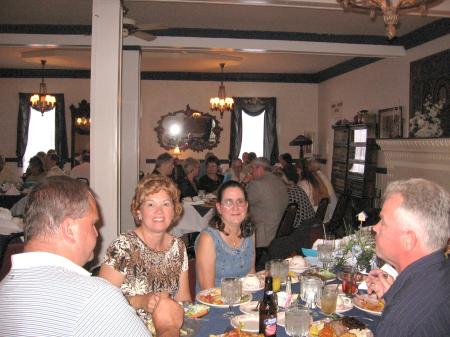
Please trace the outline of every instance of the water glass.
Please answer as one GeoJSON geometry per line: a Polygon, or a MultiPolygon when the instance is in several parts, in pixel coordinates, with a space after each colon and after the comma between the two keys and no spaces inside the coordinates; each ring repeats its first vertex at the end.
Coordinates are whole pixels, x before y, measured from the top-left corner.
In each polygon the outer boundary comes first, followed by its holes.
{"type": "Polygon", "coordinates": [[[307,277],[302,277],[301,281],[300,298],[306,303],[306,307],[312,309],[316,307],[317,303],[320,299],[323,285],[323,281],[320,278],[312,276],[305,276],[307,277]]]}
{"type": "Polygon", "coordinates": [[[322,244],[319,244],[317,247],[318,260],[323,263],[323,267],[324,269],[328,269],[328,265],[332,262],[332,255],[334,248],[334,246],[330,244],[326,243],[322,244]]]}
{"type": "Polygon", "coordinates": [[[233,317],[234,313],[232,309],[232,305],[239,302],[241,298],[242,294],[242,284],[240,278],[236,277],[226,277],[221,279],[221,298],[223,302],[229,306],[228,311],[222,316],[227,317],[233,317]]]}
{"type": "Polygon", "coordinates": [[[309,309],[297,303],[293,304],[286,309],[285,318],[285,328],[286,332],[289,336],[296,337],[303,337],[308,336],[311,319],[311,315],[309,309]]]}
{"type": "Polygon", "coordinates": [[[204,199],[206,195],[206,191],[204,190],[198,190],[198,196],[200,199],[204,199]]]}
{"type": "Polygon", "coordinates": [[[334,284],[330,285],[326,285],[322,290],[321,299],[321,309],[324,314],[328,316],[335,312],[336,310],[337,299],[338,293],[338,286],[334,284]]]}

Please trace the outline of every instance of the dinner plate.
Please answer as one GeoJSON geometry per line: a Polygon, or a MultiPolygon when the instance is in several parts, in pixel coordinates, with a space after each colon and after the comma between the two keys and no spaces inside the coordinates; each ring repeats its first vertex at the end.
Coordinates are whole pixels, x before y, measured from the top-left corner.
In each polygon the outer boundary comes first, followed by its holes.
{"type": "Polygon", "coordinates": [[[240,305],[239,308],[240,311],[245,314],[257,314],[258,312],[258,305],[259,301],[250,301],[250,302],[240,305]]]}
{"type": "MultiPolygon", "coordinates": [[[[309,337],[318,337],[319,333],[323,328],[325,323],[327,323],[331,321],[328,317],[324,319],[312,322],[309,329],[309,337]]],[[[371,330],[367,328],[363,329],[358,329],[358,336],[367,337],[373,337],[373,334],[371,330]]],[[[351,329],[350,332],[352,331],[351,329]]]]}
{"type": "MultiPolygon", "coordinates": [[[[239,328],[244,331],[251,332],[259,332],[259,314],[251,313],[253,314],[247,314],[236,316],[231,319],[231,325],[236,328],[239,328]]],[[[285,326],[285,312],[277,312],[277,324],[283,327],[285,326]]]]}
{"type": "MultiPolygon", "coordinates": [[[[222,303],[220,295],[221,293],[220,288],[210,288],[212,289],[207,289],[199,292],[196,296],[196,300],[201,303],[208,305],[212,307],[224,308],[228,308],[228,305],[222,303]]],[[[232,305],[233,307],[242,305],[251,301],[252,297],[251,293],[243,292],[241,297],[241,301],[232,305]]]]}
{"type": "Polygon", "coordinates": [[[357,308],[363,311],[376,315],[381,315],[384,307],[384,301],[380,300],[375,300],[365,293],[364,295],[357,295],[353,298],[353,302],[356,308],[357,308]],[[367,301],[368,301],[373,304],[368,306],[367,301]],[[379,309],[375,309],[374,306],[379,306],[379,309]]]}
{"type": "Polygon", "coordinates": [[[253,332],[259,332],[259,315],[257,314],[243,314],[245,315],[241,315],[233,317],[230,322],[233,327],[238,328],[239,328],[244,331],[253,332]]]}

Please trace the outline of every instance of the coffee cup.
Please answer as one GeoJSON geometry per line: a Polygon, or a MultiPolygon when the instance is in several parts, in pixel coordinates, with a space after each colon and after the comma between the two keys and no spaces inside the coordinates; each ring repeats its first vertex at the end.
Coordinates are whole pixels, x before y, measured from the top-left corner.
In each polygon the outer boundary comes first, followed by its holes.
{"type": "Polygon", "coordinates": [[[342,294],[339,294],[337,298],[337,305],[336,303],[337,309],[343,309],[351,305],[352,301],[351,299],[347,297],[342,294]]]}
{"type": "Polygon", "coordinates": [[[260,288],[260,280],[256,274],[249,274],[242,279],[242,284],[244,289],[251,289],[251,290],[255,289],[255,290],[260,288]]]}

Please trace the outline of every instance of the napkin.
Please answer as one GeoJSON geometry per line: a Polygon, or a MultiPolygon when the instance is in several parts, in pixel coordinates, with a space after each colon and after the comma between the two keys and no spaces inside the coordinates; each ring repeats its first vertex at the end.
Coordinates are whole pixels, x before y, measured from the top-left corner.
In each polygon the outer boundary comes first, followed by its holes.
{"type": "Polygon", "coordinates": [[[317,250],[315,249],[302,248],[302,252],[305,257],[317,257],[317,250]]]}
{"type": "MultiPolygon", "coordinates": [[[[379,269],[384,271],[388,274],[394,278],[394,281],[398,275],[398,273],[392,266],[387,263],[386,263],[379,269]]],[[[358,287],[358,289],[363,290],[367,290],[367,284],[364,280],[358,287]]]]}

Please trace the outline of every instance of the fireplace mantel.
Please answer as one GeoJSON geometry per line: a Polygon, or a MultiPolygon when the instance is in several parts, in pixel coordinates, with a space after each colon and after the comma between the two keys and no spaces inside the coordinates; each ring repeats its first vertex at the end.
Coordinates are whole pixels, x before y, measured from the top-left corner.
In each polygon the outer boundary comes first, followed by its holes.
{"type": "Polygon", "coordinates": [[[376,143],[380,146],[382,155],[380,159],[384,158],[384,164],[387,169],[387,183],[394,180],[416,177],[420,177],[432,180],[440,184],[450,191],[450,138],[428,138],[426,139],[378,139],[376,143]]]}

